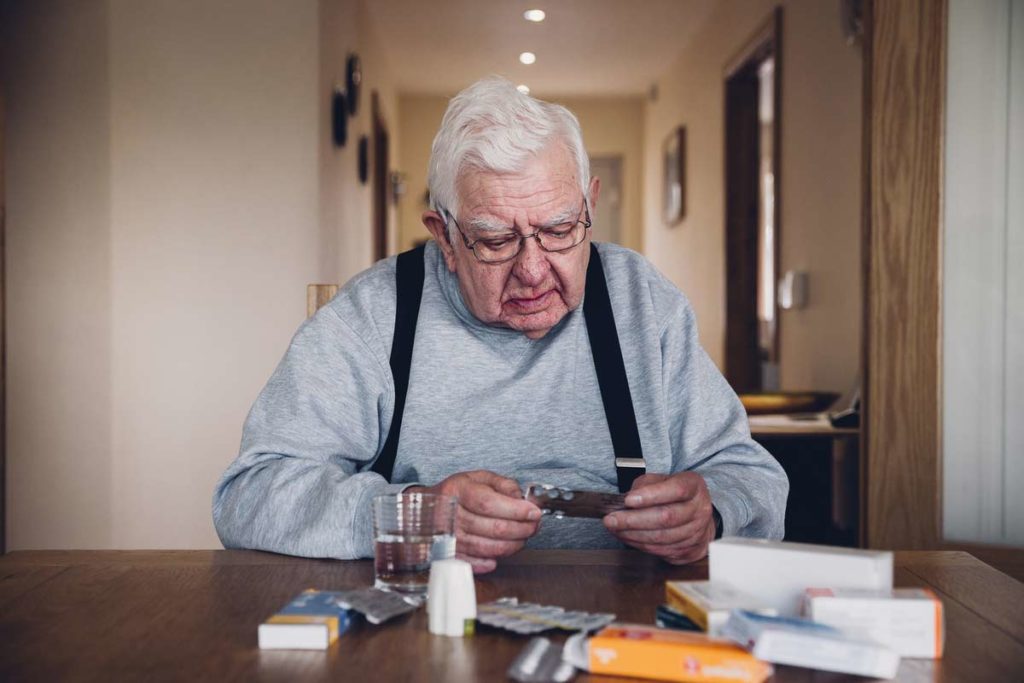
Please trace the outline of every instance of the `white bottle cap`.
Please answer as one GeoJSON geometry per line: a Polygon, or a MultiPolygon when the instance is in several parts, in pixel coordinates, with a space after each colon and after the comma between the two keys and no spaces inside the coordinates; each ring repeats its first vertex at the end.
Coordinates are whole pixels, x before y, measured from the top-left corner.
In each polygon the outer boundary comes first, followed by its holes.
{"type": "Polygon", "coordinates": [[[433,560],[430,569],[427,610],[429,614],[428,625],[429,630],[432,634],[459,637],[473,633],[473,623],[476,617],[476,600],[475,587],[471,565],[465,561],[457,559],[433,560]]]}

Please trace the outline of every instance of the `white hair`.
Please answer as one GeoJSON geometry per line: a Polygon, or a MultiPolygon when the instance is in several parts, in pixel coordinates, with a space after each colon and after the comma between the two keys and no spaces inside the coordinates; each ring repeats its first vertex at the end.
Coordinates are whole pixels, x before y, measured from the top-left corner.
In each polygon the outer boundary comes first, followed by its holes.
{"type": "MultiPolygon", "coordinates": [[[[457,94],[450,102],[432,146],[428,175],[428,185],[432,209],[440,213],[447,223],[449,215],[456,218],[460,208],[456,182],[467,168],[501,173],[512,173],[522,170],[531,156],[537,155],[554,141],[564,144],[576,163],[581,190],[586,193],[589,183],[589,163],[577,117],[563,106],[539,100],[522,93],[507,79],[495,75],[478,81],[457,94]]],[[[448,224],[449,236],[455,227],[448,224]]]]}

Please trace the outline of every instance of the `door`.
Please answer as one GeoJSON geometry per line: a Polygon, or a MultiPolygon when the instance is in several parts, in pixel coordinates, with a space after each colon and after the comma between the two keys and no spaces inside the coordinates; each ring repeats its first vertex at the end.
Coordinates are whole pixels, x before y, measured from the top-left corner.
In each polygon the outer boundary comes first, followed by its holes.
{"type": "Polygon", "coordinates": [[[726,303],[725,376],[737,393],[751,393],[779,390],[779,353],[778,308],[775,295],[779,254],[780,179],[778,154],[781,104],[779,96],[780,72],[778,54],[781,16],[778,10],[726,73],[725,98],[726,246],[726,303]]]}
{"type": "Polygon", "coordinates": [[[591,177],[600,177],[601,189],[597,207],[591,207],[592,231],[592,239],[596,241],[618,243],[621,236],[622,174],[622,156],[617,156],[591,157],[591,177]]]}

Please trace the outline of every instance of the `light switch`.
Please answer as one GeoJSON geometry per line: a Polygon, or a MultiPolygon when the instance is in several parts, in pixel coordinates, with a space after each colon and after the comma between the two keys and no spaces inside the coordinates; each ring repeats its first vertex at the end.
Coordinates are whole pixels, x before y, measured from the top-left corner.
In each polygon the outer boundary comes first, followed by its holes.
{"type": "Polygon", "coordinates": [[[790,270],[785,273],[778,283],[778,299],[780,308],[788,310],[806,309],[809,296],[809,278],[807,272],[790,270]]]}

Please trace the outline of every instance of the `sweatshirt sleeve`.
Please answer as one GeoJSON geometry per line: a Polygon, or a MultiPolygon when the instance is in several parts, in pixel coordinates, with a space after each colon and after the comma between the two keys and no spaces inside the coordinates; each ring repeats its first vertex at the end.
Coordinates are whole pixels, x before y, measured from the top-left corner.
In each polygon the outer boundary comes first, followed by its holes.
{"type": "Polygon", "coordinates": [[[390,370],[380,352],[376,352],[328,305],[299,329],[284,357],[253,405],[245,423],[240,452],[216,486],[213,503],[214,524],[224,547],[265,550],[299,556],[350,559],[373,556],[371,499],[378,494],[398,491],[409,485],[391,485],[377,473],[357,471],[376,456],[385,437],[395,397],[390,370]]]}
{"type": "Polygon", "coordinates": [[[789,487],[788,478],[779,463],[751,437],[745,411],[737,396],[699,343],[696,321],[691,307],[684,298],[664,327],[661,335],[668,411],[673,458],[673,471],[693,470],[704,477],[714,505],[722,516],[724,536],[738,535],[778,540],[784,536],[785,510],[789,487]]]}

